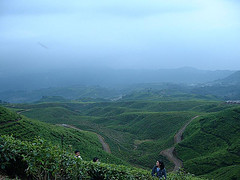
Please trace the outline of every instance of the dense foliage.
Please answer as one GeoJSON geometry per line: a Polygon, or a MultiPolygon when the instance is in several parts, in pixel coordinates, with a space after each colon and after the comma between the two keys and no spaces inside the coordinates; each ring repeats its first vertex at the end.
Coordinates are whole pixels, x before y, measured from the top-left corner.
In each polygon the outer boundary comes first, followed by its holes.
{"type": "Polygon", "coordinates": [[[9,122],[13,122],[21,119],[21,118],[18,114],[14,113],[9,110],[5,108],[1,108],[0,106],[0,125],[3,124],[5,124],[9,122]]]}
{"type": "MultiPolygon", "coordinates": [[[[87,161],[83,161],[78,158],[75,158],[72,154],[65,151],[58,146],[53,145],[47,141],[37,138],[33,142],[21,141],[14,138],[10,136],[0,136],[0,158],[1,168],[7,172],[13,175],[17,175],[23,178],[29,177],[35,179],[88,179],[92,178],[99,179],[154,179],[150,174],[150,171],[144,170],[143,169],[104,163],[96,163],[87,161]],[[20,167],[21,172],[15,170],[20,167]]],[[[184,179],[188,180],[200,179],[194,177],[190,174],[185,174],[180,172],[177,174],[169,174],[168,179],[173,179],[177,180],[184,179]]]]}
{"type": "Polygon", "coordinates": [[[52,142],[53,143],[60,146],[65,149],[72,152],[77,149],[81,152],[81,156],[86,160],[91,160],[94,156],[98,156],[102,162],[113,162],[117,164],[126,164],[125,162],[111,154],[109,154],[102,150],[102,146],[96,134],[91,132],[85,131],[81,131],[69,128],[66,128],[55,125],[48,124],[46,123],[31,119],[29,119],[21,115],[19,115],[5,108],[0,107],[0,135],[12,135],[16,138],[21,140],[25,140],[32,141],[34,137],[38,136],[52,142]]]}
{"type": "MultiPolygon", "coordinates": [[[[238,129],[229,127],[237,125],[238,121],[233,121],[239,115],[231,113],[233,107],[238,105],[226,104],[222,102],[198,101],[155,102],[145,101],[133,101],[129,102],[90,102],[78,103],[80,102],[56,103],[22,104],[8,105],[7,106],[18,112],[36,120],[32,120],[23,116],[15,121],[11,121],[8,123],[1,123],[0,134],[11,134],[11,132],[15,132],[14,136],[23,140],[30,140],[36,136],[43,137],[57,145],[61,145],[61,138],[63,135],[64,141],[63,146],[65,150],[73,152],[68,145],[72,145],[73,149],[80,149],[84,160],[91,160],[95,154],[100,157],[101,162],[108,163],[131,165],[144,168],[151,168],[157,159],[162,159],[166,164],[167,170],[171,170],[172,164],[164,157],[160,155],[161,151],[173,145],[173,138],[176,132],[188,121],[193,117],[199,114],[201,118],[195,120],[189,126],[184,136],[186,143],[181,143],[177,148],[177,153],[184,162],[187,171],[199,175],[204,175],[207,177],[219,177],[222,172],[226,174],[236,175],[239,169],[237,162],[238,158],[233,157],[239,150],[239,144],[234,140],[239,138],[238,129]],[[232,138],[231,147],[224,146],[225,141],[219,142],[214,135],[215,132],[222,134],[226,133],[220,129],[224,129],[229,132],[227,137],[232,138]],[[102,151],[102,148],[95,134],[90,132],[93,131],[103,136],[105,140],[110,146],[112,154],[108,154],[102,151]],[[74,129],[59,127],[53,124],[71,124],[85,131],[78,131],[74,129]],[[221,113],[230,119],[227,126],[221,126],[225,123],[216,123],[223,118],[216,115],[221,113]],[[226,167],[221,166],[220,163],[227,163],[226,167]],[[199,136],[193,137],[200,131],[202,131],[199,136]],[[217,116],[213,123],[211,117],[217,116]],[[191,145],[196,147],[196,150],[191,147],[188,149],[191,145]],[[211,143],[218,147],[214,149],[211,143]],[[227,159],[227,161],[223,162],[222,159],[227,159]],[[43,122],[51,123],[52,125],[44,123],[43,122]],[[39,120],[44,122],[36,121],[39,120]]],[[[12,113],[18,116],[16,113],[12,113]]]]}
{"type": "Polygon", "coordinates": [[[221,102],[197,101],[190,100],[192,101],[165,101],[160,102],[142,101],[116,102],[101,102],[95,103],[91,102],[85,103],[51,103],[29,104],[15,105],[15,108],[27,110],[22,113],[28,117],[49,123],[56,124],[64,123],[65,124],[70,124],[84,130],[97,132],[102,135],[110,146],[112,153],[122,159],[132,164],[143,167],[151,168],[157,159],[163,159],[166,163],[169,170],[174,166],[164,157],[159,154],[162,150],[173,145],[173,136],[185,123],[195,116],[207,112],[213,112],[221,110],[232,106],[221,102]]]}
{"type": "Polygon", "coordinates": [[[219,112],[210,114],[197,119],[191,124],[187,128],[184,134],[184,139],[177,147],[177,152],[178,156],[182,159],[184,163],[184,167],[190,172],[196,174],[218,179],[238,179],[240,176],[240,108],[238,107],[219,112]]]}

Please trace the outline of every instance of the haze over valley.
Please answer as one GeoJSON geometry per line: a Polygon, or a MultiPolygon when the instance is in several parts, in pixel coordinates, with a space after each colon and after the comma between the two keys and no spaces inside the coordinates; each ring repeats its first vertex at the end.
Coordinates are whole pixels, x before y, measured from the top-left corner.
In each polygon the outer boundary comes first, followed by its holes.
{"type": "Polygon", "coordinates": [[[0,179],[99,179],[156,179],[153,175],[157,160],[161,165],[159,172],[167,171],[167,179],[174,180],[186,179],[193,180],[215,179],[224,180],[240,180],[240,53],[240,3],[236,0],[175,0],[165,1],[161,0],[97,1],[83,1],[71,0],[67,1],[27,0],[1,0],[0,6],[0,179]],[[81,157],[74,154],[77,149],[81,157]],[[99,162],[93,162],[97,157],[99,162]]]}

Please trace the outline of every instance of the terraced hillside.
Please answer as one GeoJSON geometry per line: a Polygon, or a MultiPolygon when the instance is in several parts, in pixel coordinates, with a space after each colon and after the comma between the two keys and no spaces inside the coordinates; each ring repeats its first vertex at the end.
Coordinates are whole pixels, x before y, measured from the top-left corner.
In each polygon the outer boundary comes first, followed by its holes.
{"type": "Polygon", "coordinates": [[[217,179],[240,179],[240,106],[214,113],[209,114],[198,118],[193,121],[187,128],[184,134],[184,139],[177,147],[177,154],[183,161],[184,166],[186,170],[197,175],[201,175],[205,177],[217,179]]]}
{"type": "Polygon", "coordinates": [[[27,118],[24,116],[11,111],[5,108],[0,106],[0,135],[12,135],[18,139],[32,141],[36,137],[44,138],[46,140],[50,141],[55,144],[59,145],[70,152],[74,152],[76,149],[80,150],[83,159],[88,160],[92,160],[92,158],[96,156],[100,158],[102,162],[114,162],[117,164],[126,164],[125,162],[117,158],[111,154],[106,153],[103,149],[98,137],[95,133],[84,131],[79,131],[75,129],[67,128],[62,127],[50,124],[27,118]]]}
{"type": "Polygon", "coordinates": [[[65,124],[72,125],[78,128],[89,131],[93,131],[103,136],[106,141],[109,145],[112,153],[116,156],[125,160],[136,166],[151,168],[155,162],[156,159],[163,159],[166,163],[169,170],[173,169],[173,164],[169,162],[166,158],[160,155],[161,151],[172,146],[174,142],[173,139],[175,134],[184,124],[197,115],[204,114],[207,112],[215,112],[232,106],[219,102],[191,101],[161,102],[140,101],[136,102],[132,101],[133,102],[122,102],[82,103],[52,103],[30,104],[15,105],[14,108],[18,111],[22,110],[22,113],[28,117],[53,124],[65,124]]]}
{"type": "MultiPolygon", "coordinates": [[[[127,179],[136,180],[142,179],[143,180],[153,180],[157,178],[151,176],[151,171],[133,167],[121,165],[101,163],[99,162],[85,161],[78,158],[73,157],[72,154],[62,149],[58,146],[54,145],[47,141],[42,139],[35,139],[31,142],[27,141],[22,141],[6,135],[0,135],[0,159],[1,167],[0,175],[1,179],[8,179],[7,175],[15,179],[19,179],[19,177],[22,179],[46,179],[53,180],[72,179],[80,179],[85,180],[94,179],[98,180],[107,179],[116,179],[123,180],[127,179]]],[[[191,174],[180,171],[176,173],[168,173],[168,180],[180,180],[184,179],[191,180],[201,180],[201,178],[195,177],[191,174]]]]}
{"type": "MultiPolygon", "coordinates": [[[[106,153],[101,150],[100,144],[95,133],[87,132],[73,127],[67,128],[49,124],[26,118],[21,113],[31,111],[29,109],[18,111],[18,114],[4,107],[0,107],[0,146],[1,144],[0,155],[1,168],[0,175],[1,178],[8,178],[6,175],[10,176],[10,178],[19,177],[24,179],[28,178],[45,179],[62,179],[63,176],[72,179],[88,179],[97,177],[101,179],[108,177],[112,179],[153,179],[150,174],[150,169],[146,170],[129,166],[120,166],[115,164],[127,164],[112,155],[106,153]],[[80,149],[82,157],[87,161],[80,161],[72,155],[72,150],[68,145],[72,145],[72,148],[76,148],[80,149]],[[102,163],[95,163],[90,162],[93,154],[99,156],[102,163]],[[15,138],[6,136],[6,135],[12,134],[15,138]],[[102,162],[107,162],[112,164],[107,164],[102,162]]],[[[176,173],[168,173],[168,179],[179,179],[186,178],[190,180],[199,179],[191,175],[180,172],[176,173]]]]}

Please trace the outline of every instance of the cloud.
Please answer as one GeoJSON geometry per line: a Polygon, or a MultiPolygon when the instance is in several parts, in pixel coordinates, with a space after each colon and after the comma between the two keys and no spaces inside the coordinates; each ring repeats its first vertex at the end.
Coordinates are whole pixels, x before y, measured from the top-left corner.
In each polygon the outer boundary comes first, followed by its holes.
{"type": "Polygon", "coordinates": [[[67,1],[67,0],[58,1],[60,0],[50,0],[52,1],[44,0],[37,0],[33,1],[27,0],[12,0],[10,1],[6,0],[2,0],[1,5],[1,15],[39,15],[54,14],[77,13],[100,13],[112,15],[114,16],[141,17],[147,16],[164,13],[175,12],[191,11],[198,8],[196,3],[191,3],[187,0],[178,1],[176,0],[171,0],[167,1],[161,0],[132,0],[128,1],[116,0],[115,1],[109,0],[98,1],[98,0],[87,1],[71,0],[67,1]]]}
{"type": "Polygon", "coordinates": [[[131,67],[146,68],[192,66],[197,67],[206,65],[212,60],[211,67],[221,62],[221,68],[224,65],[223,60],[230,59],[233,64],[239,57],[238,53],[240,38],[239,30],[240,28],[240,9],[238,1],[216,0],[170,0],[166,1],[162,0],[116,0],[112,1],[108,0],[99,1],[95,0],[88,1],[72,0],[40,0],[0,0],[0,11],[1,15],[0,22],[0,55],[1,61],[8,61],[12,63],[17,60],[23,62],[30,68],[36,64],[40,65],[56,66],[57,63],[66,65],[70,62],[75,65],[88,64],[95,64],[116,67],[131,67]],[[47,51],[38,44],[39,42],[49,48],[47,51]]]}

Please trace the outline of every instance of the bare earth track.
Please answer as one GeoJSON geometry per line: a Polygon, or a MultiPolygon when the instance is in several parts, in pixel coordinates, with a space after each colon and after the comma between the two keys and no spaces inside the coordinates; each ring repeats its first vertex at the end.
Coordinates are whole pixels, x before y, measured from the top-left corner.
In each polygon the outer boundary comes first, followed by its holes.
{"type": "Polygon", "coordinates": [[[174,137],[174,145],[170,148],[164,150],[160,152],[160,154],[168,158],[169,161],[173,162],[175,166],[174,167],[173,171],[175,171],[182,167],[183,165],[182,161],[176,157],[175,152],[174,154],[175,150],[174,152],[175,148],[175,146],[182,141],[182,137],[183,133],[188,125],[195,119],[200,116],[196,116],[194,117],[189,121],[178,131],[174,137]]]}

